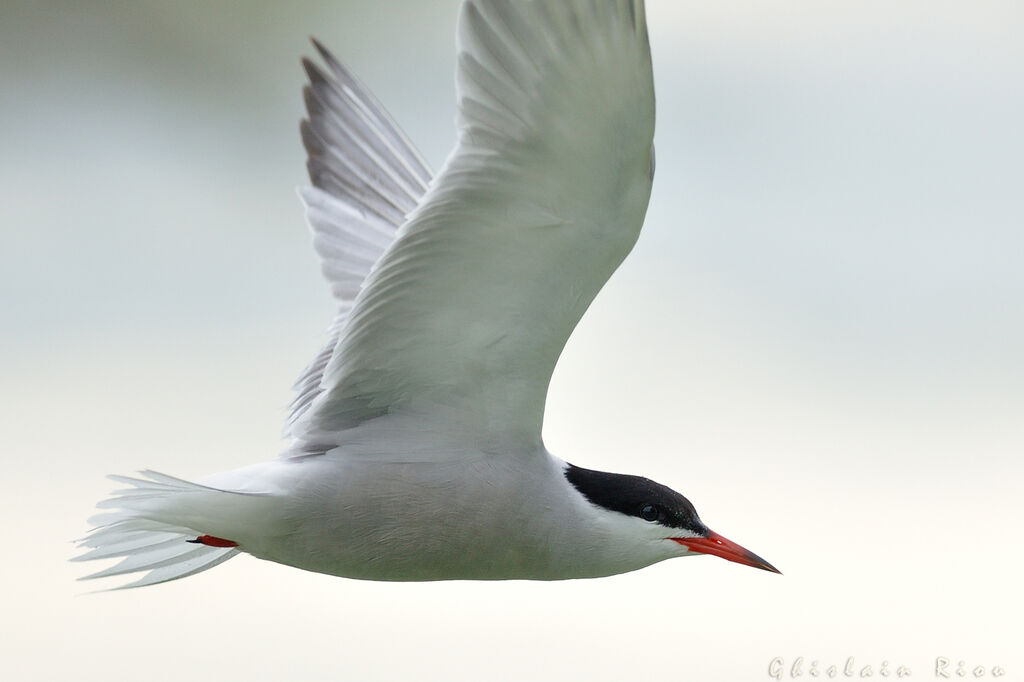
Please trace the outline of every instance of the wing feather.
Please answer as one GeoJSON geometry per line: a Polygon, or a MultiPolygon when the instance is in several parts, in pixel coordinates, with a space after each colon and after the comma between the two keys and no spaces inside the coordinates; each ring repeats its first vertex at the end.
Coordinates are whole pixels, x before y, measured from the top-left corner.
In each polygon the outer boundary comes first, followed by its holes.
{"type": "Polygon", "coordinates": [[[654,104],[649,48],[642,2],[638,0],[468,0],[462,4],[457,37],[458,143],[448,162],[361,287],[322,374],[321,389],[294,429],[301,452],[322,452],[353,437],[350,429],[384,415],[426,417],[423,423],[447,423],[446,438],[492,451],[533,450],[539,445],[547,385],[563,345],[596,294],[631,249],[641,228],[650,192],[654,104]]]}
{"type": "Polygon", "coordinates": [[[426,163],[377,100],[327,49],[314,39],[314,45],[328,71],[305,58],[302,63],[310,81],[303,94],[308,116],[300,125],[301,136],[308,155],[307,167],[312,186],[300,188],[299,194],[305,205],[307,221],[313,232],[313,245],[321,260],[323,272],[340,307],[337,316],[329,328],[325,344],[296,381],[286,431],[290,435],[294,424],[322,391],[322,374],[334,352],[350,308],[369,272],[395,238],[398,228],[422,197],[432,177],[426,163]]]}

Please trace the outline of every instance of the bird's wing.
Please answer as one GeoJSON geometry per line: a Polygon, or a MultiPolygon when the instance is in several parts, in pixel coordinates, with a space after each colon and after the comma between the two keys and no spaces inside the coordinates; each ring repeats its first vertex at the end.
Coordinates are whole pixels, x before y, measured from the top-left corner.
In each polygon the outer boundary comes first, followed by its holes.
{"type": "Polygon", "coordinates": [[[314,236],[314,245],[340,309],[328,332],[328,341],[296,382],[286,433],[302,415],[322,389],[321,381],[324,368],[330,359],[354,299],[371,268],[394,240],[398,228],[423,195],[432,177],[423,159],[371,93],[317,41],[312,41],[327,67],[326,73],[310,60],[302,60],[310,82],[303,91],[308,118],[302,121],[301,134],[308,155],[307,166],[312,185],[299,189],[314,236]]]}
{"type": "Polygon", "coordinates": [[[643,221],[651,186],[654,99],[648,39],[642,0],[466,0],[461,8],[457,38],[458,143],[444,168],[365,281],[324,372],[320,392],[296,426],[297,450],[315,454],[345,442],[345,431],[383,415],[411,415],[432,426],[432,434],[494,452],[539,446],[545,397],[550,376],[566,340],[601,287],[633,246],[643,221]]]}

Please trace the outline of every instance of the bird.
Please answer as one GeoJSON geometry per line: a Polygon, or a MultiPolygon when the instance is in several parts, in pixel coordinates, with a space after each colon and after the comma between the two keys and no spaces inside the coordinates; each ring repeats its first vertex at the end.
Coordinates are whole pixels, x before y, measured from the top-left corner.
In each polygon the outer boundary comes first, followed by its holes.
{"type": "Polygon", "coordinates": [[[598,292],[631,250],[642,228],[653,182],[655,101],[648,28],[643,0],[463,0],[458,11],[456,34],[457,142],[436,175],[371,92],[315,38],[319,61],[304,59],[306,117],[300,125],[310,183],[298,191],[338,311],[322,348],[298,379],[285,430],[287,444],[279,458],[189,481],[146,469],[135,476],[109,476],[124,486],[102,501],[74,560],[120,560],[81,579],[142,574],[118,589],[163,583],[207,570],[241,553],[313,572],[362,580],[403,581],[597,578],[632,571],[678,556],[709,555],[779,574],[770,563],[706,527],[687,497],[645,477],[586,469],[548,453],[541,435],[548,383],[566,341],[598,292]]]}

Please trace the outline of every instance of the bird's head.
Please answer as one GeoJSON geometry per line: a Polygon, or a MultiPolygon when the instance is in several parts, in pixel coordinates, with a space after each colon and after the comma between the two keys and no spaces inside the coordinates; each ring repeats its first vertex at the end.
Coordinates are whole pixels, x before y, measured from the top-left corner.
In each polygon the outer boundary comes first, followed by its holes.
{"type": "Polygon", "coordinates": [[[696,554],[707,554],[745,565],[777,573],[782,573],[766,561],[748,550],[712,531],[701,521],[694,507],[685,497],[668,487],[643,477],[588,470],[569,464],[565,470],[565,477],[574,488],[603,515],[610,513],[616,515],[610,517],[618,531],[641,541],[642,546],[648,548],[655,561],[672,557],[696,554]]]}

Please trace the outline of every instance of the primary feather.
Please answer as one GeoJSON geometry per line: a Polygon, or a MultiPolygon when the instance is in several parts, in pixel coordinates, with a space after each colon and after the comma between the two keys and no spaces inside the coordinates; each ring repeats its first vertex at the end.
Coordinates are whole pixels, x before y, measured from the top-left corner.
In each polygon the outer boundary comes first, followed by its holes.
{"type": "Polygon", "coordinates": [[[396,231],[421,198],[432,177],[426,163],[374,96],[325,48],[314,39],[314,45],[327,67],[328,74],[307,58],[302,61],[310,82],[303,91],[308,116],[299,127],[308,156],[307,167],[312,186],[300,188],[300,195],[306,207],[306,217],[314,235],[314,247],[322,262],[322,270],[339,305],[339,310],[327,333],[327,342],[296,382],[285,433],[292,436],[292,426],[321,392],[322,373],[333,353],[352,303],[371,268],[395,238],[396,231]]]}

